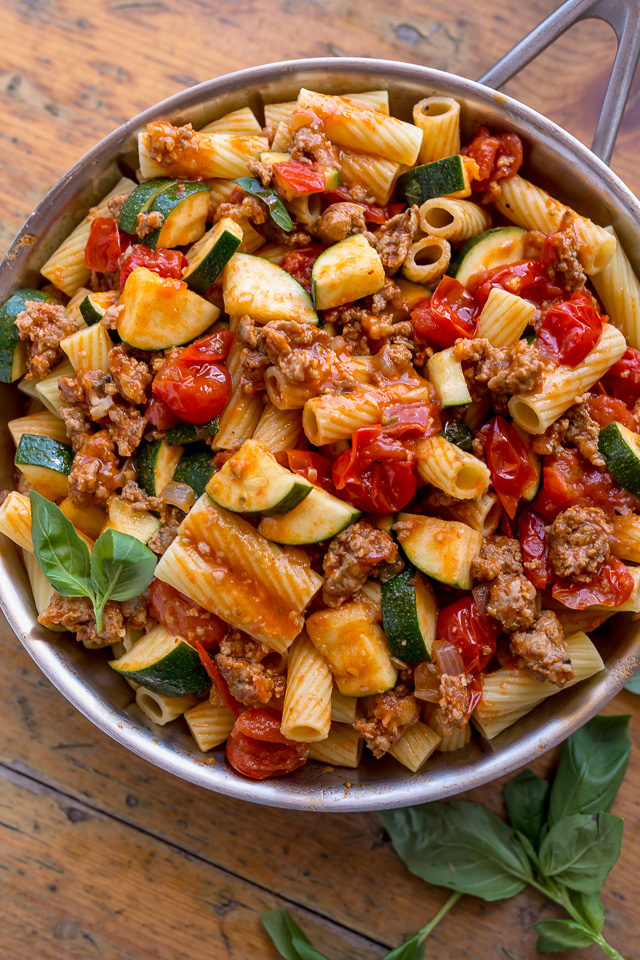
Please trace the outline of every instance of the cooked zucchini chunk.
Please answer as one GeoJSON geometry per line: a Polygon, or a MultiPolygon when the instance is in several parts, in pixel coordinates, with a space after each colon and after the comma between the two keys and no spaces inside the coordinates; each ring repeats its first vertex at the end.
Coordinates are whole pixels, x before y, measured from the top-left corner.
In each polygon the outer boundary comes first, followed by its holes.
{"type": "Polygon", "coordinates": [[[241,316],[245,314],[260,322],[287,320],[317,324],[318,318],[308,294],[293,277],[280,267],[260,257],[236,252],[226,265],[223,275],[223,290],[225,310],[230,316],[241,316]]]}
{"type": "Polygon", "coordinates": [[[269,540],[279,543],[291,545],[301,545],[323,541],[336,535],[360,516],[360,511],[318,487],[313,487],[312,491],[299,505],[289,512],[279,517],[267,517],[260,522],[258,531],[269,540]]]}
{"type": "Polygon", "coordinates": [[[147,212],[159,193],[171,186],[176,181],[166,178],[152,178],[136,186],[126,199],[121,210],[118,221],[118,225],[122,231],[131,234],[135,234],[138,217],[140,213],[147,212]]]}
{"type": "Polygon", "coordinates": [[[93,292],[84,297],[79,306],[80,313],[87,326],[92,326],[101,321],[109,308],[117,304],[120,294],[116,291],[107,291],[105,292],[93,292]]]}
{"type": "Polygon", "coordinates": [[[194,425],[183,423],[166,431],[166,440],[170,445],[175,444],[179,444],[184,445],[194,443],[215,435],[218,431],[219,421],[218,416],[207,423],[200,425],[194,425]]]}
{"type": "Polygon", "coordinates": [[[391,654],[406,663],[416,663],[431,659],[431,647],[435,639],[438,605],[429,581],[413,565],[407,565],[404,570],[388,581],[382,584],[381,595],[383,623],[391,654]]]}
{"type": "Polygon", "coordinates": [[[598,448],[611,474],[619,485],[636,496],[640,496],[640,436],[629,429],[621,423],[614,421],[599,431],[598,448]]]}
{"type": "Polygon", "coordinates": [[[180,460],[173,476],[173,482],[186,484],[192,488],[197,497],[201,496],[212,476],[213,470],[212,452],[208,448],[204,450],[187,451],[180,460]]]}
{"type": "Polygon", "coordinates": [[[385,280],[385,272],[379,255],[361,234],[356,234],[331,246],[318,257],[313,266],[312,273],[312,286],[314,306],[318,309],[330,309],[373,294],[380,290],[385,280]]]}
{"type": "Polygon", "coordinates": [[[408,205],[421,204],[427,200],[438,197],[462,198],[470,195],[469,164],[468,160],[459,154],[415,167],[399,177],[397,187],[398,196],[405,199],[408,205]]]}
{"type": "Polygon", "coordinates": [[[239,449],[208,482],[206,491],[214,502],[228,510],[247,515],[260,515],[264,517],[273,517],[289,513],[310,495],[315,488],[308,480],[280,465],[268,448],[258,441],[249,439],[239,449]]]}
{"type": "Polygon", "coordinates": [[[130,651],[118,659],[109,662],[111,667],[123,676],[162,696],[171,697],[178,697],[190,694],[200,696],[210,687],[210,682],[200,660],[197,650],[180,637],[174,636],[162,626],[157,626],[135,644],[130,651]]]}
{"type": "Polygon", "coordinates": [[[398,518],[402,523],[396,525],[397,539],[405,554],[412,564],[424,573],[436,580],[464,590],[470,590],[472,586],[471,563],[480,551],[482,543],[482,535],[464,523],[416,515],[401,513],[398,518]]]}
{"type": "Polygon", "coordinates": [[[136,348],[146,350],[160,350],[190,342],[204,332],[219,317],[220,311],[216,306],[192,292],[183,281],[162,278],[143,266],[132,271],[126,281],[121,299],[124,309],[117,321],[117,332],[124,342],[136,348]]]}
{"type": "Polygon", "coordinates": [[[210,185],[201,182],[177,181],[157,194],[149,208],[149,213],[160,213],[163,218],[163,225],[141,241],[147,246],[154,248],[172,248],[189,244],[199,240],[205,233],[209,202],[210,185]]]}
{"type": "Polygon", "coordinates": [[[182,278],[191,289],[205,295],[230,259],[242,242],[243,236],[242,226],[229,218],[224,218],[218,223],[191,248],[187,255],[189,265],[182,278]]]}
{"type": "Polygon", "coordinates": [[[136,465],[139,485],[145,490],[148,495],[156,497],[160,495],[163,489],[173,478],[175,471],[183,453],[183,448],[178,445],[170,445],[164,440],[161,440],[145,444],[139,448],[136,459],[136,465]]]}
{"type": "Polygon", "coordinates": [[[460,361],[455,358],[453,354],[454,347],[449,347],[436,353],[428,360],[427,367],[429,378],[435,389],[438,400],[442,408],[470,404],[472,400],[460,361]]]}
{"type": "Polygon", "coordinates": [[[466,242],[452,261],[447,272],[465,286],[473,275],[483,271],[487,271],[516,262],[525,258],[525,237],[526,231],[522,228],[513,226],[494,228],[477,235],[466,242]]]}
{"type": "Polygon", "coordinates": [[[49,437],[38,435],[22,434],[15,455],[15,463],[36,490],[49,500],[56,500],[68,494],[68,478],[73,462],[73,452],[71,446],[49,437]]]}
{"type": "Polygon", "coordinates": [[[26,342],[20,339],[18,329],[14,322],[16,318],[25,308],[25,303],[29,301],[48,301],[52,299],[50,295],[34,289],[22,288],[12,295],[0,308],[0,382],[10,383],[21,377],[25,373],[27,365],[27,349],[26,342]]]}
{"type": "Polygon", "coordinates": [[[134,510],[131,505],[115,495],[110,497],[107,505],[108,509],[108,517],[103,529],[114,529],[133,537],[146,544],[160,528],[161,524],[160,520],[149,512],[144,510],[134,510]]]}

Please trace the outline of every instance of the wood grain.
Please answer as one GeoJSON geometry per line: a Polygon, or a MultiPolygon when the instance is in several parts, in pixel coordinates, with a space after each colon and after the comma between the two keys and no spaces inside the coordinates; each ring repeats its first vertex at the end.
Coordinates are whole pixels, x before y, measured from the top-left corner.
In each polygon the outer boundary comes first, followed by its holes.
{"type": "MultiPolygon", "coordinates": [[[[395,856],[375,815],[320,815],[259,808],[207,793],[156,770],[101,734],[53,689],[2,622],[0,636],[3,676],[0,704],[0,871],[2,931],[0,957],[25,960],[36,953],[46,960],[128,960],[208,957],[241,960],[276,956],[259,926],[259,912],[278,903],[289,906],[320,949],[336,960],[379,957],[433,915],[447,895],[409,875],[395,856]]],[[[475,78],[557,5],[551,0],[500,3],[433,0],[429,3],[337,0],[37,0],[0,0],[0,250],[4,249],[33,207],[65,170],[100,138],[143,108],[190,85],[241,67],[288,58],[353,55],[421,63],[475,78]]],[[[505,88],[589,143],[614,53],[613,34],[602,22],[579,25],[505,88]]],[[[428,954],[446,960],[533,960],[536,937],[526,928],[535,920],[556,915],[555,907],[529,892],[507,903],[488,905],[465,897],[434,934],[428,954]]],[[[614,712],[636,712],[632,729],[637,751],[614,810],[626,818],[624,849],[604,893],[609,938],[626,957],[638,959],[640,919],[634,872],[640,789],[640,735],[635,698],[625,693],[609,708],[614,712]]],[[[640,87],[635,83],[614,158],[614,168],[634,190],[640,189],[635,147],[640,123],[640,87]]],[[[474,796],[500,811],[501,783],[476,792],[474,796]]],[[[578,952],[579,960],[597,960],[595,949],[578,952]]],[[[547,769],[554,757],[546,757],[537,766],[547,769]]]]}

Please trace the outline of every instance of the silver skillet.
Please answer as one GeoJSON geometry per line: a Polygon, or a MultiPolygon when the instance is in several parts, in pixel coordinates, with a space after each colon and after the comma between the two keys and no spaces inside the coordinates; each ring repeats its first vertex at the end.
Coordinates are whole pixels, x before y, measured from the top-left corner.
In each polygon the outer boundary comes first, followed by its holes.
{"type": "MultiPolygon", "coordinates": [[[[262,104],[296,98],[300,86],[331,93],[387,88],[393,115],[410,120],[412,105],[425,96],[443,93],[463,101],[463,126],[471,132],[479,122],[520,133],[526,143],[526,173],[556,196],[603,225],[613,224],[640,272],[640,203],[607,167],[640,51],[640,0],[569,0],[476,82],[420,66],[380,60],[341,58],[289,61],[245,70],[197,85],[156,105],[119,127],[76,163],[47,194],[19,232],[0,268],[0,303],[20,285],[39,286],[38,268],[87,211],[114,185],[123,169],[136,170],[136,135],[151,119],[166,118],[199,126],[246,104],[262,117],[262,104]],[[591,151],[542,115],[495,91],[576,21],[591,18],[603,19],[614,28],[619,46],[591,151]]],[[[360,811],[403,806],[439,799],[482,785],[531,761],[570,735],[614,697],[640,663],[640,629],[622,614],[610,622],[599,645],[607,667],[600,675],[552,698],[489,743],[474,740],[459,753],[435,755],[423,773],[412,775],[394,761],[366,759],[358,770],[327,771],[313,762],[291,776],[264,782],[252,782],[233,773],[225,764],[223,748],[214,751],[215,764],[201,756],[180,722],[165,728],[153,726],[131,705],[128,687],[108,668],[106,655],[87,650],[64,635],[53,635],[38,625],[26,576],[13,544],[0,536],[0,604],[13,629],[39,667],[67,699],[104,732],[141,757],[171,773],[213,791],[254,802],[293,809],[360,811]]],[[[3,486],[10,486],[13,450],[5,423],[18,411],[17,390],[3,386],[1,418],[3,486]]]]}

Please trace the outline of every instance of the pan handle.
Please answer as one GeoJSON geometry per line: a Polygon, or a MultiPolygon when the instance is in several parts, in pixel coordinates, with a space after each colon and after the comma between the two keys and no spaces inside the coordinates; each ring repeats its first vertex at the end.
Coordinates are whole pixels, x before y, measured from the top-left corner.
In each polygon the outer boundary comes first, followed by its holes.
{"type": "Polygon", "coordinates": [[[602,19],[613,28],[617,38],[617,50],[591,148],[594,153],[609,164],[640,53],[640,0],[567,0],[563,4],[509,51],[491,68],[478,81],[497,90],[534,59],[573,25],[581,20],[602,19]]]}

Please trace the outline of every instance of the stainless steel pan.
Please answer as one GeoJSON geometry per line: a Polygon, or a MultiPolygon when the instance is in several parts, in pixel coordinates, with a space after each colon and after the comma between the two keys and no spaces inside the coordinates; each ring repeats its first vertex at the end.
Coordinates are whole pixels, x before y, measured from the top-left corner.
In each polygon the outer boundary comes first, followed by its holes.
{"type": "MultiPolygon", "coordinates": [[[[294,99],[301,86],[333,93],[379,88],[389,89],[393,114],[410,120],[412,104],[430,94],[447,94],[463,102],[463,125],[470,131],[480,121],[492,127],[517,131],[526,143],[527,173],[558,197],[604,225],[613,223],[640,272],[640,203],[607,167],[640,50],[640,0],[569,0],[477,82],[415,65],[378,60],[343,58],[290,61],[245,70],[195,86],[150,108],[109,135],[69,170],[40,203],[14,241],[0,268],[0,302],[18,286],[39,284],[38,269],[72,227],[116,181],[123,167],[136,168],[136,133],[153,119],[167,118],[200,126],[231,110],[248,104],[261,116],[263,103],[294,99]],[[591,151],[542,115],[495,91],[576,21],[593,17],[606,20],[617,33],[618,50],[591,151]]],[[[34,660],[65,697],[102,730],[141,757],[174,774],[208,789],[258,803],[306,810],[370,810],[401,806],[443,798],[485,783],[528,762],[568,736],[610,700],[640,664],[640,629],[621,615],[609,625],[600,647],[608,669],[599,676],[556,696],[489,743],[474,741],[462,751],[438,756],[420,775],[410,774],[393,761],[365,761],[357,771],[324,772],[320,764],[311,764],[287,778],[259,783],[242,779],[227,768],[221,748],[214,753],[218,763],[201,757],[180,723],[163,728],[153,726],[130,705],[129,689],[111,672],[102,653],[89,652],[66,636],[53,635],[38,625],[27,580],[14,546],[0,536],[0,602],[10,624],[34,660]]],[[[12,451],[5,423],[18,407],[15,389],[5,388],[2,397],[3,487],[11,484],[12,451]]]]}

